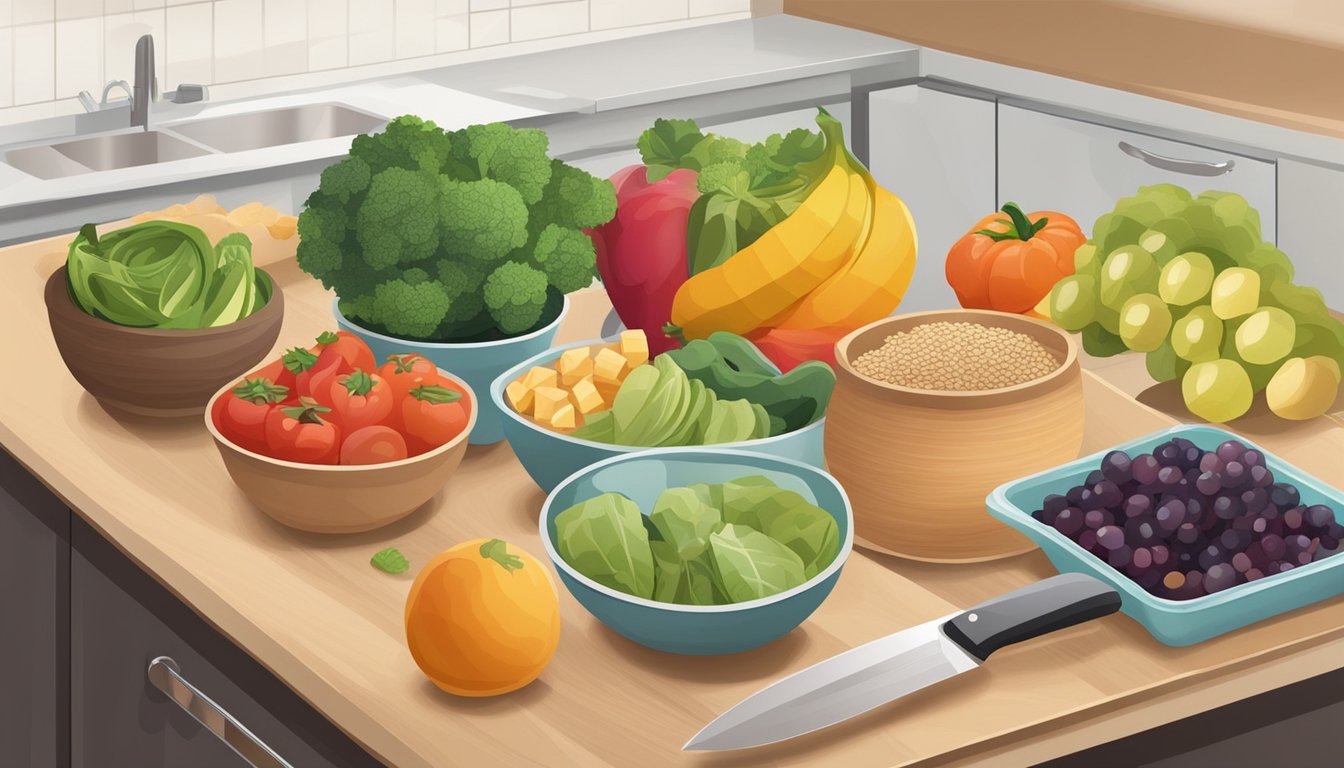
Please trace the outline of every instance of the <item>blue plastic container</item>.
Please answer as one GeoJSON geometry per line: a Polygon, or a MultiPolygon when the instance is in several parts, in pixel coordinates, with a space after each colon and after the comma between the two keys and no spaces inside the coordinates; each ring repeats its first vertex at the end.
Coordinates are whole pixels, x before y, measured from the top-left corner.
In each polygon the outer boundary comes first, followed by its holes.
{"type": "Polygon", "coordinates": [[[746,451],[695,447],[656,449],[609,458],[584,469],[561,483],[547,497],[539,518],[543,544],[565,587],[588,611],[613,630],[639,644],[662,651],[688,655],[717,655],[744,651],[775,640],[800,625],[830,594],[852,549],[852,511],[846,494],[832,475],[804,463],[746,451]],[[765,475],[782,488],[796,491],[831,514],[838,524],[842,544],[834,561],[813,578],[794,589],[758,600],[719,606],[693,606],[663,603],[637,597],[600,585],[579,573],[561,558],[555,546],[554,517],[575,504],[608,492],[623,493],[648,514],[659,494],[669,488],[708,482],[723,482],[749,475],[765,475]]]}
{"type": "MultiPolygon", "coordinates": [[[[565,350],[602,343],[600,339],[571,344],[547,350],[503,373],[489,387],[492,410],[501,413],[504,433],[524,468],[542,490],[548,492],[573,473],[604,459],[644,451],[648,447],[622,446],[580,439],[547,429],[513,410],[505,401],[504,388],[534,366],[552,366],[565,350]]],[[[823,440],[824,418],[802,428],[782,435],[753,440],[722,444],[727,447],[762,453],[803,462],[818,468],[825,468],[823,440]]]]}
{"type": "MultiPolygon", "coordinates": [[[[531,333],[497,341],[465,343],[438,343],[409,340],[375,333],[352,322],[341,313],[338,299],[333,302],[333,312],[339,328],[357,335],[368,344],[380,364],[391,354],[415,352],[423,356],[439,367],[464,380],[475,393],[486,393],[497,376],[523,359],[529,358],[550,348],[560,325],[569,310],[570,302],[566,295],[560,312],[551,323],[531,333]]],[[[471,445],[496,443],[506,438],[498,405],[488,399],[476,402],[478,418],[468,440],[471,445]]]]}
{"type": "MultiPolygon", "coordinates": [[[[1114,587],[1122,597],[1122,611],[1143,625],[1158,641],[1171,646],[1190,645],[1243,627],[1258,621],[1344,593],[1344,554],[1338,554],[1295,569],[1190,600],[1179,601],[1156,597],[1049,525],[1030,517],[1049,493],[1063,494],[1069,487],[1080,484],[1088,473],[1097,468],[1108,450],[1000,486],[987,497],[988,512],[1034,540],[1059,571],[1089,574],[1114,587]]],[[[1277,481],[1291,483],[1299,489],[1303,505],[1324,504],[1333,508],[1338,516],[1344,517],[1344,493],[1305,473],[1247,439],[1218,428],[1203,426],[1177,426],[1114,447],[1133,455],[1151,451],[1159,444],[1174,437],[1183,437],[1208,451],[1231,438],[1262,452],[1277,481]]]]}

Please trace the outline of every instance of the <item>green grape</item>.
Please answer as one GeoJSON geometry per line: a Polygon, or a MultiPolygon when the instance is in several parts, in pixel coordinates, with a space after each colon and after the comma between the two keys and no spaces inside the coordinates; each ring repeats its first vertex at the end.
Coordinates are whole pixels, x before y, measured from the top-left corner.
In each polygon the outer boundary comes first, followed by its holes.
{"type": "Polygon", "coordinates": [[[1192,199],[1190,192],[1182,187],[1170,184],[1156,184],[1140,187],[1137,192],[1137,196],[1159,207],[1165,217],[1178,213],[1186,207],[1192,199]]]}
{"type": "Polygon", "coordinates": [[[1138,245],[1152,254],[1156,263],[1160,266],[1164,266],[1177,255],[1178,250],[1175,240],[1159,230],[1149,229],[1139,237],[1138,245]]]}
{"type": "Polygon", "coordinates": [[[1095,312],[1096,322],[1104,329],[1111,334],[1119,334],[1119,310],[1098,302],[1095,308],[1095,312]]]}
{"type": "Polygon", "coordinates": [[[1329,410],[1336,398],[1341,378],[1339,365],[1331,358],[1320,356],[1296,357],[1285,360],[1265,389],[1267,403],[1271,411],[1282,418],[1297,420],[1305,420],[1317,417],[1329,410]]]}
{"type": "Polygon", "coordinates": [[[1165,341],[1145,356],[1145,365],[1150,376],[1156,381],[1161,382],[1170,381],[1181,377],[1191,364],[1176,355],[1170,342],[1165,341]]]}
{"type": "Polygon", "coordinates": [[[1292,355],[1301,357],[1324,356],[1331,358],[1344,367],[1344,325],[1331,318],[1323,322],[1312,320],[1297,320],[1297,338],[1292,355]]]}
{"type": "Polygon", "coordinates": [[[1200,199],[1211,201],[1214,214],[1230,229],[1244,231],[1253,244],[1262,242],[1260,214],[1241,196],[1235,193],[1210,190],[1200,194],[1200,199]]]}
{"type": "Polygon", "coordinates": [[[1185,252],[1171,259],[1161,270],[1158,287],[1159,294],[1163,300],[1169,304],[1184,306],[1195,303],[1209,294],[1215,275],[1212,263],[1204,254],[1197,252],[1185,252]]]}
{"type": "Polygon", "coordinates": [[[1152,254],[1136,245],[1128,245],[1116,249],[1109,254],[1103,265],[1100,284],[1100,296],[1102,303],[1117,310],[1131,297],[1137,294],[1151,292],[1156,286],[1157,270],[1152,254]]]}
{"type": "Polygon", "coordinates": [[[1299,321],[1328,321],[1332,322],[1329,311],[1319,290],[1311,287],[1294,285],[1288,280],[1282,279],[1282,272],[1274,272],[1271,268],[1270,278],[1261,281],[1261,302],[1265,305],[1277,307],[1286,311],[1299,321]]]}
{"type": "Polygon", "coordinates": [[[1251,406],[1254,394],[1250,379],[1242,366],[1231,360],[1220,359],[1193,364],[1182,378],[1182,391],[1184,402],[1191,413],[1210,422],[1219,423],[1233,420],[1245,414],[1251,406]]]}
{"type": "Polygon", "coordinates": [[[1247,374],[1251,382],[1253,391],[1259,392],[1264,389],[1278,368],[1278,364],[1256,364],[1246,361],[1241,355],[1237,348],[1236,337],[1238,331],[1247,318],[1244,316],[1223,322],[1223,340],[1220,354],[1221,358],[1238,363],[1247,374]]]}
{"type": "Polygon", "coordinates": [[[1084,350],[1090,355],[1097,357],[1109,357],[1124,352],[1127,348],[1119,336],[1107,330],[1098,324],[1092,324],[1083,329],[1080,336],[1084,350]]]}
{"type": "Polygon", "coordinates": [[[1099,275],[1101,267],[1101,260],[1097,248],[1091,242],[1087,242],[1077,248],[1074,255],[1074,262],[1075,274],[1084,275],[1095,277],[1099,275]]]}
{"type": "Polygon", "coordinates": [[[1231,267],[1220,272],[1214,279],[1210,294],[1210,304],[1215,315],[1225,320],[1241,317],[1255,310],[1259,304],[1260,284],[1260,275],[1252,270],[1240,267],[1231,267]]]}
{"type": "Polygon", "coordinates": [[[1165,342],[1172,325],[1172,316],[1165,302],[1157,295],[1145,293],[1136,295],[1127,300],[1120,311],[1119,335],[1129,349],[1141,352],[1149,352],[1156,349],[1165,342]]]}
{"type": "Polygon", "coordinates": [[[1055,284],[1049,296],[1049,314],[1051,319],[1062,328],[1075,333],[1095,320],[1097,303],[1096,296],[1096,281],[1092,276],[1075,274],[1064,278],[1055,284]]]}
{"type": "Polygon", "coordinates": [[[1213,314],[1212,309],[1204,304],[1193,308],[1183,317],[1174,322],[1171,337],[1171,342],[1174,353],[1183,359],[1192,362],[1203,362],[1217,359],[1220,355],[1220,349],[1223,338],[1223,321],[1213,314]]]}
{"type": "Polygon", "coordinates": [[[1293,350],[1296,333],[1296,322],[1286,311],[1275,307],[1262,307],[1245,318],[1238,327],[1235,336],[1236,349],[1241,358],[1250,364],[1267,365],[1283,360],[1293,350]]]}

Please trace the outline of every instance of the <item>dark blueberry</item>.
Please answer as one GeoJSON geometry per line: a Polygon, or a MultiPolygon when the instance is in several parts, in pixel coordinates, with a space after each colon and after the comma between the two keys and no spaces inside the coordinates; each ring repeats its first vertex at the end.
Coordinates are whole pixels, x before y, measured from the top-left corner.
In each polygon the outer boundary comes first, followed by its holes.
{"type": "Polygon", "coordinates": [[[1314,528],[1322,532],[1326,531],[1331,524],[1335,523],[1335,518],[1333,510],[1329,507],[1324,505],[1314,505],[1307,508],[1305,516],[1307,523],[1314,528]]]}
{"type": "Polygon", "coordinates": [[[1248,467],[1252,468],[1258,466],[1264,466],[1264,456],[1260,451],[1253,449],[1247,449],[1244,453],[1241,459],[1241,463],[1248,467]]]}
{"type": "Polygon", "coordinates": [[[1186,504],[1178,499],[1170,499],[1162,504],[1156,511],[1155,516],[1159,528],[1163,531],[1169,533],[1180,527],[1185,522],[1186,504]]]}
{"type": "Polygon", "coordinates": [[[1083,492],[1086,489],[1082,486],[1073,486],[1065,494],[1067,503],[1072,506],[1078,506],[1081,501],[1083,492]]]}
{"type": "Polygon", "coordinates": [[[1131,469],[1134,480],[1142,485],[1150,485],[1156,482],[1160,466],[1156,458],[1149,454],[1142,454],[1132,460],[1131,469]]]}
{"type": "Polygon", "coordinates": [[[1300,504],[1300,498],[1299,493],[1296,487],[1287,483],[1274,483],[1269,488],[1271,502],[1281,510],[1285,511],[1300,504]]]}
{"type": "Polygon", "coordinates": [[[1286,554],[1287,550],[1285,540],[1280,536],[1271,533],[1263,535],[1258,543],[1268,560],[1273,561],[1282,560],[1286,554]]]}
{"type": "Polygon", "coordinates": [[[1220,477],[1223,488],[1228,489],[1239,489],[1249,481],[1249,472],[1245,465],[1237,461],[1228,461],[1220,477]]]}
{"type": "Polygon", "coordinates": [[[1103,480],[1104,476],[1101,470],[1091,470],[1085,479],[1085,485],[1090,487],[1095,485],[1103,480]]]}
{"type": "Polygon", "coordinates": [[[1251,559],[1245,552],[1238,552],[1231,559],[1231,564],[1236,571],[1243,574],[1250,570],[1253,566],[1251,559]]]}
{"type": "Polygon", "coordinates": [[[1127,518],[1131,518],[1150,513],[1152,510],[1153,501],[1151,497],[1145,494],[1132,494],[1125,501],[1123,507],[1123,512],[1127,518]]]}
{"type": "Polygon", "coordinates": [[[1165,567],[1171,560],[1171,550],[1165,545],[1158,544],[1148,548],[1152,556],[1153,565],[1160,568],[1165,567]]]}
{"type": "Polygon", "coordinates": [[[1251,466],[1250,473],[1251,481],[1255,486],[1264,488],[1270,486],[1274,481],[1274,476],[1272,471],[1261,465],[1251,466]]]}
{"type": "Polygon", "coordinates": [[[1207,502],[1196,497],[1193,497],[1185,501],[1186,507],[1185,521],[1197,525],[1200,521],[1207,506],[1207,502]]]}
{"type": "Polygon", "coordinates": [[[1239,498],[1221,494],[1214,498],[1212,506],[1213,512],[1217,519],[1224,521],[1229,521],[1241,515],[1244,508],[1239,498]]]}
{"type": "Polygon", "coordinates": [[[1125,544],[1108,552],[1107,561],[1114,568],[1120,569],[1130,564],[1132,557],[1133,549],[1125,544]]]}
{"type": "Polygon", "coordinates": [[[1057,514],[1069,505],[1068,501],[1065,496],[1054,494],[1049,494],[1044,499],[1042,505],[1043,512],[1057,514]]]}
{"type": "Polygon", "coordinates": [[[1206,571],[1212,566],[1221,563],[1225,560],[1226,553],[1218,543],[1211,543],[1199,552],[1198,559],[1200,567],[1206,571]]]}
{"type": "Polygon", "coordinates": [[[1218,458],[1217,453],[1209,452],[1203,455],[1198,466],[1201,471],[1207,472],[1220,473],[1224,467],[1224,462],[1218,458]]]}
{"type": "Polygon", "coordinates": [[[1101,509],[1103,505],[1100,497],[1089,488],[1083,490],[1078,505],[1086,511],[1101,509]]]}
{"type": "Polygon", "coordinates": [[[1222,488],[1221,476],[1213,472],[1206,471],[1200,474],[1195,483],[1196,489],[1201,493],[1207,496],[1211,496],[1219,492],[1222,488]]]}
{"type": "Polygon", "coordinates": [[[1178,541],[1184,544],[1193,544],[1200,538],[1200,532],[1197,527],[1190,523],[1184,523],[1176,530],[1176,537],[1178,541]]]}
{"type": "Polygon", "coordinates": [[[1072,536],[1084,528],[1084,514],[1081,509],[1074,507],[1067,507],[1058,514],[1052,523],[1055,529],[1067,536],[1072,536]]]}
{"type": "Polygon", "coordinates": [[[1184,449],[1184,454],[1180,463],[1183,468],[1188,469],[1197,467],[1202,456],[1203,452],[1198,448],[1193,445],[1184,449]]]}
{"type": "Polygon", "coordinates": [[[1102,460],[1101,471],[1105,478],[1118,486],[1131,481],[1133,478],[1131,468],[1131,459],[1125,451],[1115,450],[1107,454],[1102,460]]]}
{"type": "Polygon", "coordinates": [[[1161,465],[1166,466],[1173,466],[1183,456],[1184,452],[1181,448],[1172,441],[1168,441],[1159,445],[1154,451],[1154,455],[1161,465]]]}
{"type": "Polygon", "coordinates": [[[1234,461],[1238,461],[1243,457],[1246,447],[1241,442],[1234,440],[1228,440],[1219,445],[1216,450],[1217,456],[1225,463],[1234,461]]]}
{"type": "Polygon", "coordinates": [[[1181,470],[1174,466],[1163,466],[1158,470],[1157,477],[1157,482],[1168,487],[1174,486],[1180,482],[1183,478],[1183,474],[1181,470]]]}
{"type": "Polygon", "coordinates": [[[1117,484],[1109,480],[1104,480],[1093,486],[1092,491],[1103,507],[1108,509],[1120,507],[1124,499],[1124,495],[1120,490],[1117,484]]]}
{"type": "Polygon", "coordinates": [[[1159,530],[1155,519],[1149,516],[1142,516],[1127,520],[1124,525],[1125,541],[1132,547],[1147,546],[1160,540],[1159,530]]]}
{"type": "Polygon", "coordinates": [[[1248,582],[1257,580],[1263,578],[1265,574],[1259,569],[1252,567],[1244,573],[1245,577],[1248,582]]]}
{"type": "Polygon", "coordinates": [[[1091,529],[1084,529],[1078,534],[1077,543],[1084,549],[1099,555],[1105,551],[1100,546],[1097,541],[1096,531],[1091,529]]]}
{"type": "Polygon", "coordinates": [[[1312,547],[1312,540],[1305,536],[1300,534],[1286,536],[1284,539],[1287,553],[1290,558],[1300,553],[1305,553],[1312,547]]]}
{"type": "Polygon", "coordinates": [[[1284,512],[1282,517],[1285,530],[1291,533],[1297,533],[1303,530],[1305,521],[1305,515],[1306,507],[1298,506],[1284,512]]]}
{"type": "Polygon", "coordinates": [[[1229,529],[1223,531],[1219,537],[1218,541],[1222,549],[1228,552],[1238,552],[1246,548],[1251,541],[1251,534],[1247,531],[1241,531],[1229,529]]]}
{"type": "Polygon", "coordinates": [[[1153,564],[1154,560],[1153,555],[1151,550],[1145,547],[1141,547],[1134,550],[1132,557],[1132,565],[1141,571],[1149,569],[1153,564]]]}
{"type": "Polygon", "coordinates": [[[1216,563],[1212,567],[1205,569],[1206,571],[1203,583],[1206,591],[1211,594],[1227,589],[1235,585],[1237,581],[1237,572],[1232,566],[1226,563],[1216,563]]]}
{"type": "Polygon", "coordinates": [[[1108,550],[1113,550],[1118,548],[1124,544],[1125,540],[1124,530],[1112,525],[1100,527],[1096,532],[1097,540],[1100,545],[1108,550]]]}
{"type": "Polygon", "coordinates": [[[1264,488],[1258,487],[1254,487],[1241,493],[1240,498],[1245,508],[1245,514],[1252,515],[1258,514],[1268,506],[1269,502],[1269,497],[1268,493],[1264,488]]]}
{"type": "Polygon", "coordinates": [[[1101,528],[1102,526],[1114,524],[1114,519],[1112,515],[1109,511],[1102,509],[1093,509],[1086,512],[1084,518],[1084,523],[1087,528],[1094,530],[1101,528]]]}

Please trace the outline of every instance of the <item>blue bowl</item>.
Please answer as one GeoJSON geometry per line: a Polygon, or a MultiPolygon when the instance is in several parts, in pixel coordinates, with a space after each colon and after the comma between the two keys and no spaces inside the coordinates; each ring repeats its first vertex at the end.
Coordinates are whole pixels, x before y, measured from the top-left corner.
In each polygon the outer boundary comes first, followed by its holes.
{"type": "MultiPolygon", "coordinates": [[[[410,340],[380,334],[361,327],[343,315],[339,307],[339,299],[333,300],[333,313],[340,329],[357,335],[367,343],[378,361],[384,361],[388,355],[412,352],[417,353],[463,380],[477,393],[486,392],[498,375],[521,359],[529,358],[550,348],[560,325],[569,310],[570,302],[566,295],[560,312],[550,324],[527,334],[495,341],[463,343],[439,343],[410,340]]],[[[477,402],[478,417],[468,442],[473,445],[496,443],[506,438],[499,407],[497,400],[477,402]]]]}
{"type": "MultiPolygon", "coordinates": [[[[622,446],[577,438],[547,429],[515,411],[505,400],[504,388],[534,366],[553,365],[562,353],[569,349],[603,343],[602,338],[549,349],[517,365],[496,378],[489,388],[492,410],[501,413],[504,433],[524,468],[542,490],[549,492],[568,476],[602,460],[647,450],[647,446],[622,446]]],[[[718,445],[800,461],[821,469],[825,468],[823,442],[824,418],[797,430],[777,436],[718,445]]]]}
{"type": "MultiPolygon", "coordinates": [[[[1121,595],[1123,612],[1143,625],[1159,642],[1176,647],[1192,644],[1244,627],[1254,622],[1344,593],[1344,555],[1338,554],[1294,569],[1191,600],[1170,600],[1153,595],[1052,527],[1030,516],[1048,493],[1063,494],[1069,487],[1081,484],[1086,475],[1097,467],[1108,450],[1002,485],[991,493],[986,501],[990,514],[1025,534],[1037,543],[1058,571],[1088,574],[1114,587],[1121,595]]],[[[1344,516],[1344,494],[1286,462],[1247,439],[1221,429],[1205,426],[1176,426],[1114,447],[1132,455],[1152,451],[1155,446],[1174,437],[1184,437],[1207,451],[1232,438],[1264,454],[1266,464],[1278,481],[1287,481],[1298,487],[1303,505],[1326,504],[1344,516]]]]}
{"type": "Polygon", "coordinates": [[[714,448],[692,447],[656,449],[605,459],[569,477],[549,494],[541,511],[539,526],[544,546],[567,590],[593,615],[616,632],[641,645],[671,653],[690,655],[718,655],[746,651],[777,639],[801,624],[829,595],[852,548],[852,509],[843,488],[831,475],[807,464],[752,452],[714,448]],[[562,559],[555,546],[555,516],[573,505],[607,492],[620,492],[634,501],[646,515],[662,490],[696,483],[723,482],[747,475],[765,475],[782,488],[796,491],[831,514],[838,524],[842,544],[833,563],[797,588],[762,599],[720,606],[691,606],[658,602],[633,596],[604,586],[580,574],[562,559]]]}

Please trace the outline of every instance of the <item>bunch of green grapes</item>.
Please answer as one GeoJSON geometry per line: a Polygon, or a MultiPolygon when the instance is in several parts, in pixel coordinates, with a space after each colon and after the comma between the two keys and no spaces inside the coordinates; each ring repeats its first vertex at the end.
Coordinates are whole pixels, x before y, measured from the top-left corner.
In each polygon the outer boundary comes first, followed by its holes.
{"type": "Polygon", "coordinates": [[[1090,240],[1075,252],[1075,274],[1058,282],[1046,302],[1051,319],[1066,330],[1080,333],[1085,351],[1096,356],[1110,356],[1127,350],[1145,353],[1148,372],[1158,381],[1181,380],[1185,404],[1192,413],[1211,422],[1226,422],[1246,413],[1257,392],[1264,391],[1270,409],[1285,419],[1309,419],[1324,413],[1335,400],[1344,364],[1344,325],[1330,315],[1318,290],[1293,284],[1292,262],[1272,244],[1262,240],[1258,213],[1238,194],[1209,191],[1196,197],[1174,184],[1144,187],[1097,220],[1090,240]]]}

